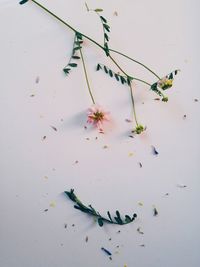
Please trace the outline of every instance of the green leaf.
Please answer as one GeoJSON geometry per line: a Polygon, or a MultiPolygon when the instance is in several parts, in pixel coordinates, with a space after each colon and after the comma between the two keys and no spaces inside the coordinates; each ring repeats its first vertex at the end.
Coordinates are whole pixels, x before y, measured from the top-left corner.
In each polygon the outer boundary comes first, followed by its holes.
{"type": "Polygon", "coordinates": [[[73,48],[73,54],[78,50],[79,50],[83,47],[80,46],[78,47],[73,48]]]}
{"type": "Polygon", "coordinates": [[[113,221],[109,211],[108,210],[107,214],[111,222],[113,221]]]}
{"type": "Polygon", "coordinates": [[[112,70],[109,69],[109,73],[110,77],[113,77],[113,73],[112,70]]]}
{"type": "Polygon", "coordinates": [[[76,32],[77,39],[83,40],[82,39],[82,34],[78,32],[76,32]]]}
{"type": "Polygon", "coordinates": [[[77,67],[77,64],[75,63],[69,63],[68,65],[71,67],[77,67]]]}
{"type": "Polygon", "coordinates": [[[100,8],[98,8],[93,11],[98,12],[102,12],[104,10],[100,8]]]}
{"type": "Polygon", "coordinates": [[[107,20],[102,16],[100,16],[101,20],[105,23],[107,23],[107,20]]]}
{"type": "Polygon", "coordinates": [[[109,32],[110,32],[110,28],[109,25],[105,24],[103,24],[103,26],[105,29],[106,30],[109,32]]]}
{"type": "Polygon", "coordinates": [[[116,213],[117,217],[115,217],[115,219],[119,224],[123,224],[123,222],[120,215],[119,211],[117,209],[116,213]]]}
{"type": "Polygon", "coordinates": [[[78,56],[72,56],[73,59],[80,59],[80,57],[78,56]]]}
{"type": "Polygon", "coordinates": [[[173,78],[173,73],[170,73],[169,78],[170,79],[172,80],[173,78]]]}
{"type": "Polygon", "coordinates": [[[131,80],[128,76],[127,78],[127,84],[130,85],[131,84],[131,80]]]}
{"type": "Polygon", "coordinates": [[[24,4],[30,0],[23,0],[19,2],[20,5],[24,4]]]}
{"type": "Polygon", "coordinates": [[[129,215],[125,215],[125,221],[128,223],[132,221],[131,217],[129,215]]]}
{"type": "Polygon", "coordinates": [[[114,74],[115,77],[118,82],[119,80],[119,75],[118,74],[114,74]]]}
{"type": "Polygon", "coordinates": [[[120,76],[121,83],[123,84],[127,82],[125,78],[122,76],[120,76]]]}
{"type": "Polygon", "coordinates": [[[109,50],[107,42],[105,42],[104,46],[104,50],[106,54],[106,56],[109,56],[109,50]]]}
{"type": "Polygon", "coordinates": [[[108,70],[106,66],[104,66],[104,69],[105,73],[108,73],[108,70]]]}
{"type": "Polygon", "coordinates": [[[107,42],[108,40],[109,42],[109,38],[107,34],[105,33],[104,32],[104,36],[107,42]]]}
{"type": "Polygon", "coordinates": [[[98,71],[103,68],[99,65],[101,64],[97,64],[97,66],[96,70],[98,71]]]}
{"type": "Polygon", "coordinates": [[[69,71],[72,69],[68,68],[64,68],[63,70],[65,74],[69,74],[69,71]]]}
{"type": "Polygon", "coordinates": [[[103,226],[103,222],[102,218],[98,218],[98,223],[101,228],[103,226]]]}

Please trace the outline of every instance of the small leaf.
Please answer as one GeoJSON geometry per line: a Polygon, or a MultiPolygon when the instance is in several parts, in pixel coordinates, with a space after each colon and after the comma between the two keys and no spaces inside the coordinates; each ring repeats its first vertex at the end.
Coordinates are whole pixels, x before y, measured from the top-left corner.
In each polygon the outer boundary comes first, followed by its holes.
{"type": "Polygon", "coordinates": [[[68,65],[72,67],[77,67],[77,64],[75,63],[69,63],[68,65]]]}
{"type": "Polygon", "coordinates": [[[104,70],[107,74],[108,72],[106,65],[105,67],[104,65],[104,70]]]}
{"type": "Polygon", "coordinates": [[[113,73],[109,68],[109,73],[110,77],[113,77],[113,73]]]}
{"type": "Polygon", "coordinates": [[[107,214],[111,222],[113,221],[109,211],[108,210],[107,214]]]}
{"type": "Polygon", "coordinates": [[[170,73],[169,78],[170,79],[172,80],[173,78],[173,73],[170,73]]]}
{"type": "Polygon", "coordinates": [[[100,218],[98,218],[98,223],[101,228],[103,225],[103,220],[100,218]]]}
{"type": "Polygon", "coordinates": [[[120,76],[121,82],[123,84],[127,82],[125,78],[122,76],[120,76]]]}
{"type": "Polygon", "coordinates": [[[123,222],[120,215],[119,211],[117,209],[116,213],[117,217],[115,217],[115,219],[119,224],[123,224],[123,222]]]}
{"type": "Polygon", "coordinates": [[[82,34],[78,32],[76,32],[77,39],[83,40],[82,39],[82,34]]]}
{"type": "Polygon", "coordinates": [[[130,85],[131,84],[131,80],[128,76],[127,78],[127,84],[130,85]]]}
{"type": "Polygon", "coordinates": [[[23,0],[19,2],[20,5],[24,4],[30,0],[23,0]]]}
{"type": "Polygon", "coordinates": [[[105,23],[107,23],[107,20],[102,16],[100,16],[101,20],[105,23]]]}
{"type": "Polygon", "coordinates": [[[109,38],[107,34],[105,33],[104,32],[104,36],[107,42],[108,40],[109,42],[109,38]]]}
{"type": "Polygon", "coordinates": [[[63,71],[66,73],[64,74],[69,74],[69,71],[72,69],[68,68],[64,68],[63,71]]]}
{"type": "Polygon", "coordinates": [[[73,59],[80,59],[80,57],[78,56],[72,56],[73,59]]]}
{"type": "Polygon", "coordinates": [[[82,48],[80,45],[79,47],[77,47],[73,48],[73,54],[78,50],[82,48]]]}
{"type": "Polygon", "coordinates": [[[125,221],[128,223],[132,221],[131,217],[129,215],[125,215],[125,221]]]}
{"type": "Polygon", "coordinates": [[[105,24],[103,24],[103,26],[109,33],[110,31],[110,29],[109,25],[105,24]]]}
{"type": "Polygon", "coordinates": [[[115,77],[118,82],[119,80],[119,75],[115,74],[115,77]]]}
{"type": "Polygon", "coordinates": [[[96,70],[98,71],[103,68],[99,65],[101,64],[97,64],[97,66],[96,70]]]}
{"type": "Polygon", "coordinates": [[[85,210],[81,207],[76,205],[74,205],[74,208],[79,210],[83,211],[85,210]]]}
{"type": "Polygon", "coordinates": [[[100,8],[98,8],[93,11],[98,12],[102,12],[104,10],[100,8]]]}

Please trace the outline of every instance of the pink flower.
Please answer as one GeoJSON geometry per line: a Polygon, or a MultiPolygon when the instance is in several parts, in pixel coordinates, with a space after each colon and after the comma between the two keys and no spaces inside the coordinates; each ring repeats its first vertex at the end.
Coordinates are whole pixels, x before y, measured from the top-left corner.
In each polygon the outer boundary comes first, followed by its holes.
{"type": "Polygon", "coordinates": [[[111,120],[109,116],[110,112],[105,111],[102,107],[96,104],[95,104],[90,108],[88,109],[87,114],[87,123],[93,124],[92,125],[100,130],[100,132],[103,132],[103,130],[102,128],[104,123],[111,120]]]}

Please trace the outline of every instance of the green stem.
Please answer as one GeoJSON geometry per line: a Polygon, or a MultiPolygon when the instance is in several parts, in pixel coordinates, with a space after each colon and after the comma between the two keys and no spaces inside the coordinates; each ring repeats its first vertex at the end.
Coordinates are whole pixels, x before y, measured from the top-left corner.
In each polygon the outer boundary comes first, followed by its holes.
{"type": "Polygon", "coordinates": [[[160,80],[161,78],[153,71],[145,65],[142,63],[124,54],[120,52],[113,49],[108,49],[113,52],[121,55],[138,64],[144,67],[145,68],[160,80]]]}
{"type": "MultiPolygon", "coordinates": [[[[77,30],[67,23],[52,12],[36,1],[34,0],[30,0],[33,2],[48,13],[58,20],[69,28],[76,33],[78,32],[77,30]]],[[[94,40],[88,36],[82,33],[80,33],[81,35],[89,40],[98,46],[102,49],[104,50],[104,47],[102,46],[94,40]]]]}
{"type": "Polygon", "coordinates": [[[135,103],[134,100],[132,87],[131,82],[129,87],[130,87],[131,98],[133,110],[134,117],[136,124],[137,127],[139,125],[137,119],[135,107],[135,103]]]}
{"type": "Polygon", "coordinates": [[[144,83],[149,86],[151,87],[151,84],[141,79],[132,77],[130,77],[134,80],[136,80],[140,82],[144,83]]]}
{"type": "Polygon", "coordinates": [[[109,57],[113,62],[119,69],[119,70],[123,73],[128,77],[130,77],[119,65],[110,54],[109,57]]]}
{"type": "Polygon", "coordinates": [[[83,66],[85,76],[88,89],[90,96],[92,100],[93,104],[95,104],[95,102],[91,89],[89,82],[89,81],[88,77],[85,63],[82,51],[81,47],[80,50],[81,59],[83,64],[83,66]]]}
{"type": "MultiPolygon", "coordinates": [[[[78,33],[78,31],[70,25],[53,13],[42,5],[36,1],[34,0],[30,0],[33,2],[38,6],[44,10],[55,18],[69,28],[76,33],[78,33]]],[[[103,46],[102,46],[94,40],[88,36],[84,34],[79,32],[82,36],[86,38],[95,44],[105,52],[105,50],[103,46]]],[[[113,58],[111,55],[108,55],[108,56],[113,62],[126,76],[130,77],[119,65],[113,58]]],[[[136,62],[135,60],[134,60],[123,54],[117,51],[110,49],[110,51],[120,54],[136,62]]],[[[160,80],[159,76],[158,76],[148,68],[146,66],[139,62],[137,62],[138,64],[142,65],[151,72],[155,74],[160,80]]],[[[150,84],[140,79],[134,78],[136,80],[144,83],[151,86],[150,84]]]]}

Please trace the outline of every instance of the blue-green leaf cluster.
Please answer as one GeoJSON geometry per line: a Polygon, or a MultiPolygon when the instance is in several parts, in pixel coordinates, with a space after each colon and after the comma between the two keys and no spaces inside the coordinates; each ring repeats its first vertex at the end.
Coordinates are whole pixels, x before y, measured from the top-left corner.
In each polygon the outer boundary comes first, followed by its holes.
{"type": "Polygon", "coordinates": [[[124,219],[122,218],[120,213],[117,209],[116,213],[116,217],[115,215],[113,219],[109,211],[107,212],[108,218],[106,218],[100,215],[100,213],[94,209],[91,205],[87,206],[86,206],[79,200],[75,194],[73,189],[69,190],[71,191],[65,191],[65,193],[69,198],[69,199],[75,203],[74,208],[79,210],[92,216],[97,219],[98,225],[101,227],[106,223],[121,225],[127,224],[132,222],[137,218],[137,214],[135,213],[131,216],[127,215],[126,214],[124,219]]]}

